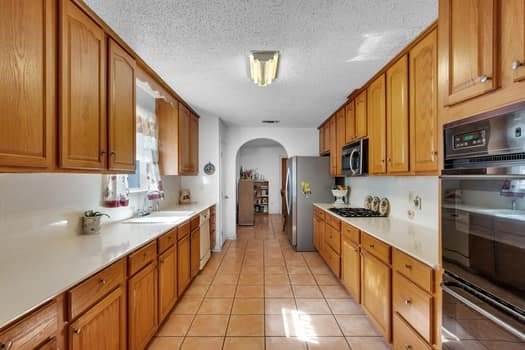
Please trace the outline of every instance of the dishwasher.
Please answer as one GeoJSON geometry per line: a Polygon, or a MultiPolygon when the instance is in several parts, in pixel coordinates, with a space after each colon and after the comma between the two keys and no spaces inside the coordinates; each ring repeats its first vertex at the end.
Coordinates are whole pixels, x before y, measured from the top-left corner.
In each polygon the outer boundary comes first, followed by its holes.
{"type": "Polygon", "coordinates": [[[207,209],[200,214],[200,270],[202,270],[211,256],[210,243],[210,211],[211,210],[207,209]]]}

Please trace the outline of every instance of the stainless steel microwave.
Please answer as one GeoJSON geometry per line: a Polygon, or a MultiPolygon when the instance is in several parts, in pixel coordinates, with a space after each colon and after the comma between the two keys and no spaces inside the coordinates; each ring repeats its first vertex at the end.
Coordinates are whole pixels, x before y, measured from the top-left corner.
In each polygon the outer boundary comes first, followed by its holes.
{"type": "Polygon", "coordinates": [[[343,147],[342,152],[342,169],[343,175],[348,176],[362,176],[368,174],[368,139],[360,139],[343,147]]]}

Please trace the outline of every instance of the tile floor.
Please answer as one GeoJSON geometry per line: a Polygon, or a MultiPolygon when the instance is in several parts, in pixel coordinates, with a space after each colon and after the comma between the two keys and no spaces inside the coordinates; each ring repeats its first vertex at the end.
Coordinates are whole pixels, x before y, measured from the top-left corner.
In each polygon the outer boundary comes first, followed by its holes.
{"type": "Polygon", "coordinates": [[[291,247],[282,231],[282,219],[279,215],[258,216],[255,227],[239,227],[237,241],[227,241],[222,252],[214,254],[205,268],[197,277],[161,328],[148,350],[203,349],[249,350],[254,349],[311,349],[323,349],[382,350],[391,348],[379,335],[360,307],[346,292],[317,253],[297,253],[291,247]]]}

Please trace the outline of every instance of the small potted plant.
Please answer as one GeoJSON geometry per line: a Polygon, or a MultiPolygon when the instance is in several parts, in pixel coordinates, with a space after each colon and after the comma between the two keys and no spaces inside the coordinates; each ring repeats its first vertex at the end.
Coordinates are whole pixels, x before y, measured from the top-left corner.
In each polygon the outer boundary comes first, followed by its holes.
{"type": "Polygon", "coordinates": [[[101,220],[102,216],[110,217],[108,214],[101,212],[93,210],[89,210],[84,212],[82,220],[82,234],[95,234],[100,232],[101,226],[101,220]]]}

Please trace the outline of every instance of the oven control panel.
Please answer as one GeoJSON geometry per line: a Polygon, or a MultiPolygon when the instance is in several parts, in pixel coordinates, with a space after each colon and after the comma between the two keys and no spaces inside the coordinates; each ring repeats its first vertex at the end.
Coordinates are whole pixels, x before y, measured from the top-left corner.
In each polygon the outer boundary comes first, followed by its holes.
{"type": "Polygon", "coordinates": [[[478,130],[466,132],[460,134],[456,134],[452,135],[452,143],[454,150],[458,150],[467,148],[478,147],[482,147],[486,146],[487,139],[486,134],[486,129],[482,129],[478,130]]]}

